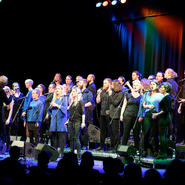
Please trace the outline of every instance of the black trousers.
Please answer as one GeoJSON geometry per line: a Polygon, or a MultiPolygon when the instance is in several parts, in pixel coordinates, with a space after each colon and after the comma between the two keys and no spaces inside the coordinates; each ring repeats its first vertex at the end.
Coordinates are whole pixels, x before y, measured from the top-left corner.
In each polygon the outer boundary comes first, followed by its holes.
{"type": "Polygon", "coordinates": [[[132,116],[125,116],[123,120],[123,132],[122,143],[123,145],[127,145],[128,140],[130,136],[130,132],[132,128],[133,130],[133,134],[135,147],[136,147],[138,151],[139,149],[139,143],[140,137],[139,139],[140,131],[140,123],[136,122],[137,120],[136,121],[137,117],[136,116],[130,117],[132,116]],[[135,128],[132,127],[136,126],[135,127],[135,128]]]}
{"type": "Polygon", "coordinates": [[[69,122],[68,127],[69,134],[70,146],[72,152],[74,152],[75,148],[77,149],[77,154],[80,155],[81,148],[80,139],[80,133],[81,123],[79,122],[73,123],[69,122]]]}
{"type": "Polygon", "coordinates": [[[105,138],[110,136],[110,117],[108,116],[101,115],[100,118],[100,147],[102,148],[104,147],[105,139],[105,138]]]}
{"type": "Polygon", "coordinates": [[[53,146],[53,147],[57,149],[59,146],[60,148],[60,152],[62,156],[64,152],[64,148],[66,143],[66,134],[67,136],[66,132],[52,132],[52,134],[51,138],[52,142],[51,142],[53,146]]]}
{"type": "Polygon", "coordinates": [[[143,125],[144,141],[144,151],[147,151],[147,149],[151,149],[154,152],[158,152],[159,148],[158,131],[158,119],[152,119],[152,113],[156,113],[152,111],[148,111],[145,116],[143,121],[143,125]]]}
{"type": "Polygon", "coordinates": [[[34,122],[28,122],[27,127],[28,125],[28,132],[30,139],[30,143],[31,143],[36,146],[39,142],[39,129],[40,128],[36,127],[36,123],[34,122]],[[34,140],[35,137],[35,142],[34,140]]]}
{"type": "Polygon", "coordinates": [[[120,143],[120,119],[113,119],[112,121],[111,119],[110,130],[110,134],[111,144],[111,148],[114,148],[112,149],[117,150],[118,146],[120,143]]]}

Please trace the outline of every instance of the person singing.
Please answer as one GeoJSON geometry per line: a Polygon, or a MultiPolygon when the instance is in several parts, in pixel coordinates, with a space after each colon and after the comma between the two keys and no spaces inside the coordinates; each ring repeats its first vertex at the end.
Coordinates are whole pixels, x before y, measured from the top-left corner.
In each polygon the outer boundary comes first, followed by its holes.
{"type": "Polygon", "coordinates": [[[111,90],[112,80],[109,78],[105,78],[103,82],[103,88],[98,90],[97,94],[96,103],[99,104],[99,103],[101,104],[100,117],[100,146],[95,150],[100,151],[104,149],[105,140],[106,136],[109,137],[110,132],[109,123],[110,125],[110,120],[109,113],[110,115],[109,98],[109,91],[111,90]]]}
{"type": "Polygon", "coordinates": [[[113,80],[112,85],[112,91],[109,91],[109,95],[110,109],[110,116],[111,120],[110,125],[110,133],[111,147],[114,153],[115,152],[117,151],[117,148],[120,142],[120,117],[121,109],[123,101],[124,96],[122,92],[122,87],[118,80],[113,80]]]}
{"type": "Polygon", "coordinates": [[[79,160],[81,156],[81,152],[80,135],[80,129],[81,129],[85,128],[86,124],[85,123],[85,108],[82,96],[81,89],[77,88],[79,87],[74,87],[72,90],[71,94],[73,99],[73,101],[69,108],[69,118],[67,122],[64,124],[68,127],[70,144],[71,151],[74,152],[76,146],[77,152],[77,156],[79,160]]]}
{"type": "Polygon", "coordinates": [[[66,144],[66,137],[67,129],[64,124],[66,123],[67,119],[67,105],[68,107],[67,97],[65,94],[65,90],[63,86],[61,85],[57,85],[53,97],[53,99],[48,110],[47,119],[49,118],[49,115],[51,115],[51,119],[50,128],[49,130],[52,134],[51,139],[52,137],[52,143],[54,148],[58,149],[59,144],[60,146],[60,152],[61,156],[63,156],[65,144],[66,144]]]}
{"type": "Polygon", "coordinates": [[[157,113],[153,113],[152,116],[153,119],[159,118],[159,124],[160,142],[160,151],[157,157],[155,158],[159,159],[163,159],[167,158],[167,129],[169,125],[171,122],[171,114],[170,116],[171,109],[172,99],[169,93],[170,93],[172,87],[170,83],[166,82],[164,82],[161,86],[160,91],[164,96],[162,100],[160,101],[159,106],[159,110],[157,113]]]}
{"type": "Polygon", "coordinates": [[[31,101],[28,109],[25,114],[23,114],[24,117],[27,116],[27,123],[28,132],[30,139],[30,143],[31,143],[36,146],[39,142],[39,131],[42,119],[43,112],[44,108],[43,102],[40,100],[39,99],[40,93],[40,89],[36,88],[37,89],[32,90],[32,101],[31,101]],[[34,140],[35,137],[35,142],[34,140]]]}
{"type": "MultiPolygon", "coordinates": [[[[121,111],[120,121],[123,121],[123,134],[122,143],[123,145],[127,145],[128,140],[130,135],[130,132],[136,122],[137,117],[139,108],[140,100],[141,100],[141,96],[139,92],[141,87],[141,85],[140,81],[136,80],[137,81],[133,81],[133,86],[132,90],[130,94],[126,93],[124,98],[124,102],[121,111]]],[[[135,131],[135,129],[133,130],[134,136],[135,147],[139,150],[139,141],[135,131]]]]}

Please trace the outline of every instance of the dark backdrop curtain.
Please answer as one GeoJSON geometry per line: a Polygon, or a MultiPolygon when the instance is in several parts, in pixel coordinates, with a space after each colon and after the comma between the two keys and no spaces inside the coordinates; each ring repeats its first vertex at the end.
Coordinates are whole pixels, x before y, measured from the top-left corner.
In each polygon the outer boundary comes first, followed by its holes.
{"type": "Polygon", "coordinates": [[[141,72],[145,78],[152,74],[156,74],[157,71],[165,71],[165,69],[169,67],[174,69],[179,75],[179,77],[182,76],[184,66],[182,58],[183,44],[183,19],[179,17],[171,15],[159,15],[157,16],[152,16],[139,19],[123,21],[119,21],[113,22],[113,27],[115,36],[120,44],[122,52],[126,54],[129,67],[130,70],[137,70],[141,72]]]}

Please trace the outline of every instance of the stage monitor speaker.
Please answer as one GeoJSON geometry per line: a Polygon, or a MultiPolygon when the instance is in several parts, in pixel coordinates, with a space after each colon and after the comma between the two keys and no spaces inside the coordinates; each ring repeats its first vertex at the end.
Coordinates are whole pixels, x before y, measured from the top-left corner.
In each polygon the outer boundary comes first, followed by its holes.
{"type": "Polygon", "coordinates": [[[50,161],[56,161],[58,159],[59,155],[58,151],[53,147],[52,147],[48,145],[39,143],[35,148],[35,157],[36,161],[38,158],[38,154],[42,151],[47,151],[51,154],[50,161]]]}
{"type": "Polygon", "coordinates": [[[88,129],[89,138],[90,142],[94,142],[99,143],[100,141],[100,129],[92,124],[89,124],[88,129]]]}
{"type": "Polygon", "coordinates": [[[35,157],[35,152],[34,145],[30,143],[22,141],[16,141],[16,140],[12,142],[11,146],[18,146],[20,148],[21,154],[20,154],[22,157],[33,158],[35,157]]]}
{"type": "Polygon", "coordinates": [[[137,151],[135,147],[126,145],[119,145],[117,151],[117,153],[121,156],[135,156],[136,155],[136,151],[137,151]]]}

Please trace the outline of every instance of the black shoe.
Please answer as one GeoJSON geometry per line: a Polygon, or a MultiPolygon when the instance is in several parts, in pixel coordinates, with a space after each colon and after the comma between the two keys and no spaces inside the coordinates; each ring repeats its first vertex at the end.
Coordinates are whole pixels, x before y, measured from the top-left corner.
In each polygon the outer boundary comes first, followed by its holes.
{"type": "Polygon", "coordinates": [[[142,157],[147,157],[147,151],[143,151],[142,153],[142,157]]]}

